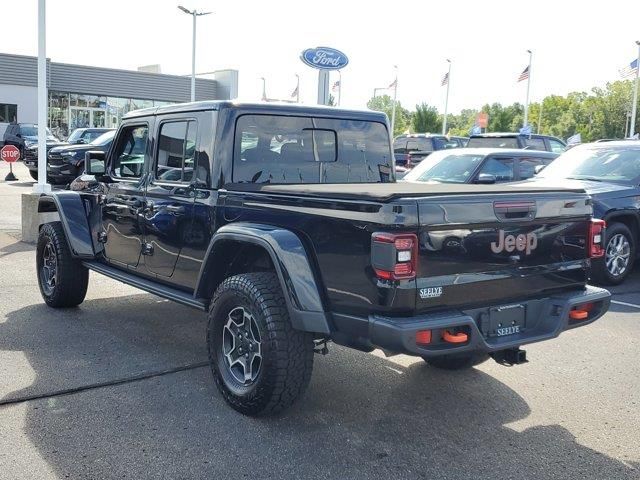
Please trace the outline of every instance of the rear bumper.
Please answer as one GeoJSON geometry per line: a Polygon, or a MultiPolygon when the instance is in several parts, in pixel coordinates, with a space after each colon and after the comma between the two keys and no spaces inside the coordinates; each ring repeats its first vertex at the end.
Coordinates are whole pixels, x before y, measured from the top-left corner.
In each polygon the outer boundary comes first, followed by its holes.
{"type": "Polygon", "coordinates": [[[337,330],[334,340],[338,343],[358,348],[377,347],[393,352],[428,357],[469,352],[494,352],[518,347],[523,345],[555,338],[563,331],[592,323],[603,315],[609,309],[611,294],[606,290],[588,285],[584,290],[568,292],[540,299],[512,302],[524,305],[527,311],[525,328],[520,333],[504,336],[488,336],[482,333],[483,325],[490,308],[498,305],[492,305],[482,308],[460,311],[449,311],[412,317],[394,318],[375,315],[364,318],[342,315],[334,315],[334,320],[337,330]],[[443,332],[454,329],[466,332],[468,337],[467,342],[454,344],[442,340],[443,332]],[[592,302],[593,306],[587,318],[580,320],[571,319],[569,314],[572,307],[592,302]],[[432,341],[427,345],[416,344],[416,332],[427,330],[432,331],[432,341]]]}

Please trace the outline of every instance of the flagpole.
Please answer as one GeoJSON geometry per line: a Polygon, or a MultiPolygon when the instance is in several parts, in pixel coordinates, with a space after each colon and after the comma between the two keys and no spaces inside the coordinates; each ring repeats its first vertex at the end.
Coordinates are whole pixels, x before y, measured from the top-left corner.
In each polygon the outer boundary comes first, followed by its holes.
{"type": "Polygon", "coordinates": [[[338,89],[337,106],[340,106],[341,98],[342,83],[341,76],[341,72],[342,71],[338,70],[339,80],[338,79],[339,85],[338,83],[339,88],[338,89]]]}
{"type": "Polygon", "coordinates": [[[395,119],[396,111],[397,88],[398,86],[398,69],[397,65],[394,65],[395,74],[394,89],[394,94],[392,111],[391,128],[391,138],[395,137],[394,136],[395,119]]]}
{"type": "Polygon", "coordinates": [[[445,103],[443,124],[442,135],[446,135],[448,108],[448,104],[449,94],[451,79],[451,60],[447,59],[449,66],[447,76],[447,85],[445,103]]]}
{"type": "Polygon", "coordinates": [[[543,108],[543,100],[541,100],[540,104],[539,117],[538,122],[537,133],[540,134],[542,118],[543,108]]]}
{"type": "Polygon", "coordinates": [[[526,99],[524,113],[524,123],[523,127],[526,127],[528,124],[528,113],[529,101],[530,89],[531,75],[532,53],[531,49],[526,51],[529,53],[528,75],[527,84],[526,99]]]}
{"type": "Polygon", "coordinates": [[[297,81],[296,92],[296,103],[299,103],[300,96],[299,94],[300,78],[298,74],[296,74],[297,81]]]}
{"type": "Polygon", "coordinates": [[[629,137],[633,137],[635,134],[635,129],[637,109],[638,97],[638,86],[640,74],[640,41],[635,41],[638,46],[638,54],[636,68],[636,75],[634,85],[634,89],[632,107],[632,112],[630,129],[630,133],[629,137]]]}

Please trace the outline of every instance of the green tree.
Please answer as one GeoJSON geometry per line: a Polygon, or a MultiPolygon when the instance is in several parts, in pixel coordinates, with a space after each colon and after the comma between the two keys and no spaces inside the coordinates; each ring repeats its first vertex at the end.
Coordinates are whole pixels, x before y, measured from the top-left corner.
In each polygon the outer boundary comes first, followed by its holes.
{"type": "Polygon", "coordinates": [[[412,122],[414,132],[421,133],[440,133],[442,126],[442,119],[436,108],[425,103],[420,104],[422,105],[416,105],[416,111],[413,113],[412,122]]]}
{"type": "Polygon", "coordinates": [[[463,109],[458,115],[449,115],[447,125],[452,135],[461,136],[468,136],[471,129],[475,123],[478,112],[479,113],[477,109],[463,109]]]}
{"type": "MultiPolygon", "coordinates": [[[[396,112],[394,130],[393,135],[394,137],[403,133],[410,132],[411,121],[412,113],[401,106],[400,102],[396,102],[396,112]]],[[[393,100],[388,94],[371,98],[367,104],[367,107],[372,110],[379,111],[386,113],[389,119],[389,122],[391,122],[393,106],[393,100]]]]}

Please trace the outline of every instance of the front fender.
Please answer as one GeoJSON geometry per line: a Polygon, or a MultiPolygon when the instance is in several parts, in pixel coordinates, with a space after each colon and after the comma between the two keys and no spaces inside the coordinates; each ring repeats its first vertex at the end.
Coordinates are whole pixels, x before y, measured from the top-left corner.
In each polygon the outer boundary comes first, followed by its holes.
{"type": "Polygon", "coordinates": [[[75,257],[87,259],[94,258],[95,256],[90,227],[88,221],[88,216],[82,196],[78,192],[68,191],[50,192],[40,197],[38,205],[38,213],[58,212],[72,255],[75,257]]]}
{"type": "Polygon", "coordinates": [[[293,328],[305,331],[329,334],[330,328],[322,303],[320,292],[306,251],[299,237],[291,231],[283,228],[267,225],[243,223],[235,223],[222,226],[214,235],[209,245],[196,285],[195,297],[203,296],[207,288],[207,281],[210,277],[211,270],[216,268],[216,246],[225,241],[245,242],[260,246],[268,253],[276,269],[287,304],[293,328]]]}

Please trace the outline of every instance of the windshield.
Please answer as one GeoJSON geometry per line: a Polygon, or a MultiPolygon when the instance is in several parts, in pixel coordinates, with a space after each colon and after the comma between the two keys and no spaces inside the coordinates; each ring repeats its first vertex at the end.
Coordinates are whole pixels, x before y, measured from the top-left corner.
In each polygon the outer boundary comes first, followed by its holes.
{"type": "MultiPolygon", "coordinates": [[[[38,137],[38,126],[33,124],[20,124],[20,134],[24,137],[38,137]]],[[[46,128],[46,136],[49,137],[55,138],[49,129],[50,128],[46,128]]]]}
{"type": "Polygon", "coordinates": [[[92,145],[100,146],[104,146],[106,145],[112,141],[115,135],[116,130],[112,130],[102,134],[89,143],[92,145]]]}
{"type": "Polygon", "coordinates": [[[433,181],[445,183],[467,183],[484,158],[485,155],[457,153],[453,153],[441,151],[433,153],[407,174],[402,180],[408,181],[421,182],[433,181]]]}
{"type": "Polygon", "coordinates": [[[68,136],[67,142],[72,143],[78,140],[82,135],[84,131],[84,129],[77,129],[73,131],[69,137],[68,136]]]}
{"type": "Polygon", "coordinates": [[[640,178],[640,148],[619,147],[597,148],[590,146],[576,147],[562,154],[538,175],[543,178],[564,178],[599,181],[605,181],[629,183],[637,183],[640,178]]]}

